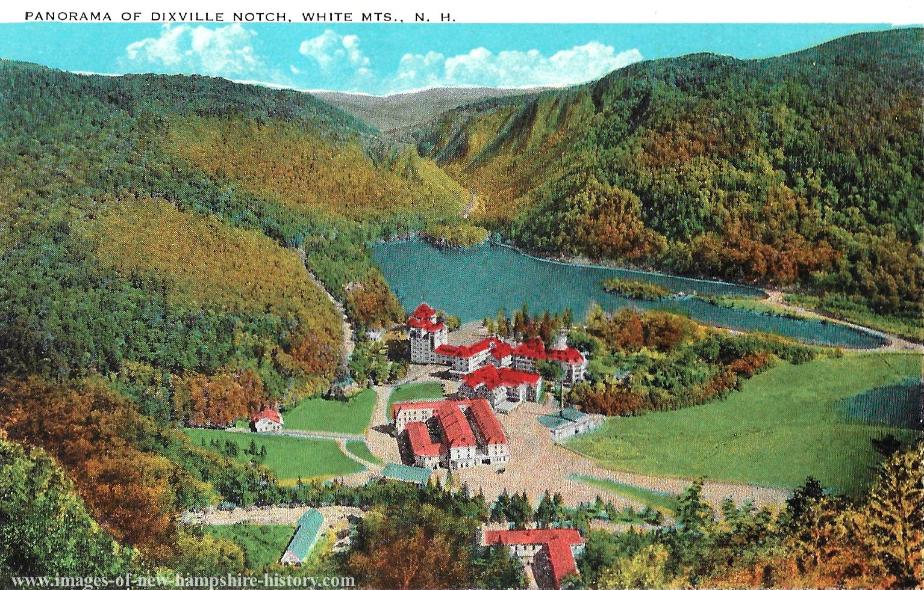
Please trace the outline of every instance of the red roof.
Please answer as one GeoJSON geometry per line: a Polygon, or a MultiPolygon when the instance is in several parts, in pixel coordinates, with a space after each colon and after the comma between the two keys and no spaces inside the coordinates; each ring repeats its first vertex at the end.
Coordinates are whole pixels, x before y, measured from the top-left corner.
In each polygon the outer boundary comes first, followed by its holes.
{"type": "Polygon", "coordinates": [[[421,303],[412,313],[408,318],[407,325],[412,328],[424,329],[430,332],[435,332],[444,329],[444,323],[436,321],[436,310],[425,303],[421,303]]]}
{"type": "Polygon", "coordinates": [[[515,387],[521,384],[528,384],[535,387],[541,378],[538,374],[516,370],[504,367],[499,369],[493,365],[488,364],[464,376],[462,381],[473,390],[483,384],[489,390],[493,390],[500,386],[515,387]]]}
{"type": "Polygon", "coordinates": [[[424,329],[430,332],[436,332],[442,330],[445,325],[443,322],[437,322],[412,316],[407,320],[407,325],[412,328],[424,329]]]}
{"type": "Polygon", "coordinates": [[[507,440],[501,425],[485,399],[472,400],[470,407],[472,417],[486,444],[506,444],[507,440]]]}
{"type": "Polygon", "coordinates": [[[469,345],[455,345],[443,344],[437,347],[433,352],[446,356],[465,358],[470,358],[490,348],[490,342],[487,338],[469,345]]]}
{"type": "Polygon", "coordinates": [[[491,353],[495,358],[500,359],[512,355],[513,347],[501,340],[496,338],[492,338],[493,346],[491,353]]]}
{"type": "Polygon", "coordinates": [[[399,411],[403,409],[430,409],[435,411],[438,406],[446,400],[437,400],[435,401],[402,402],[392,404],[392,418],[396,417],[399,411]]]}
{"type": "Polygon", "coordinates": [[[529,340],[517,346],[513,351],[512,355],[541,360],[544,360],[546,356],[545,345],[541,339],[535,338],[536,339],[529,340]]]}
{"type": "Polygon", "coordinates": [[[536,338],[523,343],[513,350],[513,355],[538,360],[551,360],[559,362],[565,362],[569,364],[580,364],[584,362],[584,357],[578,350],[572,347],[567,347],[563,349],[554,349],[546,350],[544,344],[541,339],[536,338]]]}
{"type": "Polygon", "coordinates": [[[439,456],[440,452],[440,445],[432,441],[426,425],[422,422],[412,422],[407,424],[406,429],[408,434],[413,456],[439,456]]]}
{"type": "Polygon", "coordinates": [[[436,409],[435,414],[446,439],[447,444],[449,448],[466,447],[476,446],[476,442],[475,438],[467,419],[463,412],[459,408],[459,403],[454,401],[445,401],[436,409]]]}
{"type": "Polygon", "coordinates": [[[282,419],[278,411],[274,409],[269,408],[265,408],[252,416],[252,422],[255,423],[263,419],[269,420],[278,424],[282,424],[282,419]]]}
{"type": "Polygon", "coordinates": [[[485,543],[489,545],[498,544],[514,545],[521,544],[539,544],[544,545],[548,553],[552,576],[557,588],[560,584],[562,579],[566,576],[577,571],[577,567],[574,558],[572,546],[583,544],[584,541],[579,531],[575,529],[532,529],[528,530],[490,530],[485,532],[485,543]]]}
{"type": "Polygon", "coordinates": [[[564,362],[571,364],[580,364],[584,362],[584,358],[580,351],[572,347],[567,347],[563,349],[553,349],[548,352],[548,358],[555,361],[564,362]]]}
{"type": "Polygon", "coordinates": [[[422,303],[412,312],[411,317],[421,319],[429,319],[436,315],[436,310],[430,307],[427,303],[422,303]]]}

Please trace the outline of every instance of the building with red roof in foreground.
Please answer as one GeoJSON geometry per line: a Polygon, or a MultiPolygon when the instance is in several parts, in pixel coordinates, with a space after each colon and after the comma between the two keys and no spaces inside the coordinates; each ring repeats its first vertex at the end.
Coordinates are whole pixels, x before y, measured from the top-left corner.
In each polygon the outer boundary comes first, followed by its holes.
{"type": "Polygon", "coordinates": [[[256,432],[277,432],[281,430],[283,425],[283,419],[281,415],[277,410],[270,408],[265,408],[252,416],[250,423],[252,429],[256,432]]]}
{"type": "Polygon", "coordinates": [[[523,530],[485,530],[484,535],[484,545],[506,545],[513,555],[521,559],[525,567],[532,567],[535,579],[540,587],[553,588],[560,588],[562,580],[569,575],[578,572],[575,557],[584,550],[584,539],[577,529],[525,529],[523,530]]]}
{"type": "Polygon", "coordinates": [[[420,467],[434,468],[439,465],[450,468],[461,468],[484,464],[504,464],[509,460],[510,454],[508,441],[502,427],[485,399],[470,400],[446,400],[426,402],[405,402],[392,405],[392,417],[395,430],[398,435],[406,435],[409,451],[413,458],[413,463],[420,467]],[[437,440],[430,433],[438,433],[437,440]]]}
{"type": "Polygon", "coordinates": [[[477,399],[486,399],[497,412],[507,413],[524,401],[537,401],[542,388],[542,378],[539,374],[521,371],[506,367],[497,367],[490,363],[464,376],[457,395],[462,398],[477,399]]]}

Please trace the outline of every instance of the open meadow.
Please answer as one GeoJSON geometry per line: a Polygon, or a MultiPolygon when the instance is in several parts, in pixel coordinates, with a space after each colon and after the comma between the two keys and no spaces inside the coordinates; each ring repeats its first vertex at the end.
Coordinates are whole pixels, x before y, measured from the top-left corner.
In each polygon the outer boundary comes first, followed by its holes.
{"type": "Polygon", "coordinates": [[[243,462],[249,461],[249,457],[246,453],[252,440],[258,448],[265,446],[266,454],[263,464],[273,472],[283,484],[293,484],[300,478],[305,481],[312,479],[328,479],[362,471],[363,467],[342,453],[335,440],[321,440],[271,434],[232,432],[218,430],[184,429],[194,444],[209,447],[210,441],[216,440],[223,444],[227,440],[235,442],[240,450],[239,456],[234,458],[243,462]]]}
{"type": "Polygon", "coordinates": [[[362,434],[368,426],[375,403],[376,396],[374,391],[370,389],[364,389],[356,394],[347,401],[328,400],[318,397],[305,400],[283,414],[286,428],[298,430],[314,431],[341,432],[351,434],[362,434]]]}
{"type": "Polygon", "coordinates": [[[864,489],[869,482],[878,459],[870,440],[888,434],[910,441],[915,431],[881,424],[864,424],[846,417],[841,400],[921,374],[921,356],[909,354],[865,354],[821,359],[800,365],[782,363],[748,380],[740,391],[732,392],[726,399],[675,411],[652,413],[636,417],[610,418],[600,430],[574,439],[566,446],[596,459],[605,468],[657,475],[692,477],[703,475],[711,479],[783,487],[796,487],[813,475],[825,486],[854,495],[864,489]]]}

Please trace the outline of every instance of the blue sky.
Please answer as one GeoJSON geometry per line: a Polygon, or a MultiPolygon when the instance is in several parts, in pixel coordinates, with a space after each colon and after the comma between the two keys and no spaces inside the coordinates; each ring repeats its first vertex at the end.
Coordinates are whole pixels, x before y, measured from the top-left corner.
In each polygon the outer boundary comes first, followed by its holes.
{"type": "Polygon", "coordinates": [[[560,86],[584,82],[643,59],[653,59],[699,52],[713,52],[743,58],[760,58],[788,53],[854,32],[887,29],[890,25],[811,24],[609,25],[338,24],[231,24],[205,25],[16,23],[0,25],[0,57],[28,61],[66,70],[115,74],[143,72],[204,74],[304,89],[326,89],[385,94],[436,86],[560,86]]]}

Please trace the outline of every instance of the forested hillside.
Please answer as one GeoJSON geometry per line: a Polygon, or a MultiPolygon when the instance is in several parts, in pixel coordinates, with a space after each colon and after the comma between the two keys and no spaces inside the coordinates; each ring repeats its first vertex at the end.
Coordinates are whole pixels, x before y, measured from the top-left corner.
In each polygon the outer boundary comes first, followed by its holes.
{"type": "MultiPolygon", "coordinates": [[[[224,426],[267,404],[290,403],[324,390],[343,365],[342,318],[309,271],[344,305],[356,327],[377,326],[402,317],[401,309],[365,250],[367,241],[457,216],[463,204],[461,187],[418,154],[389,151],[374,129],[307,94],[241,85],[214,78],[151,75],[116,77],[75,75],[28,64],[0,61],[0,408],[0,425],[13,441],[45,449],[73,480],[90,513],[117,542],[141,549],[145,560],[188,567],[240,558],[235,545],[182,531],[175,519],[182,510],[226,500],[245,506],[279,490],[269,472],[190,445],[178,425],[224,426]]],[[[97,527],[74,559],[122,562],[128,557],[101,555],[98,545],[106,539],[97,527]]]]}
{"type": "Polygon", "coordinates": [[[924,168],[920,146],[920,97],[924,88],[921,28],[855,35],[784,57],[749,61],[704,54],[634,64],[587,85],[522,97],[494,99],[452,111],[417,133],[419,152],[435,158],[453,177],[479,193],[477,212],[483,222],[505,230],[517,244],[539,252],[614,260],[686,273],[806,289],[825,296],[821,305],[840,310],[867,309],[917,320],[924,281],[924,264],[918,247],[922,238],[924,168]]]}

